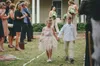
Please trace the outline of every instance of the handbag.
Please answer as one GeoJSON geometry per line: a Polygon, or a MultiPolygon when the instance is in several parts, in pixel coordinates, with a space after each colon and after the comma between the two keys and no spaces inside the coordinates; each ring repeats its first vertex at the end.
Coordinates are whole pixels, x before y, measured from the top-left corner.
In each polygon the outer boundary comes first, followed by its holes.
{"type": "Polygon", "coordinates": [[[13,28],[13,24],[8,23],[8,27],[11,28],[13,28]]]}

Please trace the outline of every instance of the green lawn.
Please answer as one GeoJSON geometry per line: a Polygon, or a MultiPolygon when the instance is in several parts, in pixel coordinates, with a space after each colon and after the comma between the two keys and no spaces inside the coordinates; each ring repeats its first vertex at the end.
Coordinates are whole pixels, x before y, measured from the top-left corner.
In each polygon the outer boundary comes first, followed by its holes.
{"type": "Polygon", "coordinates": [[[78,39],[76,40],[75,49],[75,63],[73,64],[68,63],[64,61],[64,56],[65,56],[64,52],[63,41],[59,42],[58,46],[58,50],[54,52],[53,53],[53,58],[52,56],[53,62],[52,63],[48,63],[46,62],[47,58],[46,54],[44,54],[38,58],[37,59],[36,57],[42,53],[44,52],[39,51],[38,48],[38,39],[33,40],[33,42],[30,42],[24,46],[26,47],[25,50],[21,51],[16,51],[13,49],[8,48],[6,43],[5,45],[4,43],[5,47],[4,45],[5,49],[5,52],[0,52],[0,55],[6,54],[10,54],[14,55],[19,58],[21,58],[21,60],[9,61],[0,61],[0,66],[23,66],[23,64],[29,61],[34,58],[36,58],[36,59],[30,63],[25,66],[83,66],[84,61],[83,61],[85,49],[85,40],[83,36],[83,33],[82,35],[80,34],[79,36],[78,34],[78,39]]]}

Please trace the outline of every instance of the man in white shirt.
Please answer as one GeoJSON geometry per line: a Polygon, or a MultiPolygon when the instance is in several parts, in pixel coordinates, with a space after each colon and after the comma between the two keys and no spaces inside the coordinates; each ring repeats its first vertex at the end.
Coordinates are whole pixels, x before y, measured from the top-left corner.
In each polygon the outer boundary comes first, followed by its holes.
{"type": "Polygon", "coordinates": [[[64,45],[65,49],[66,57],[65,61],[68,61],[68,58],[73,65],[74,62],[74,54],[73,50],[74,50],[75,39],[76,39],[75,26],[71,23],[72,21],[72,17],[69,13],[67,17],[67,22],[61,29],[58,35],[58,38],[61,38],[62,34],[63,34],[64,45]],[[69,45],[69,43],[70,43],[70,44],[69,45]]]}

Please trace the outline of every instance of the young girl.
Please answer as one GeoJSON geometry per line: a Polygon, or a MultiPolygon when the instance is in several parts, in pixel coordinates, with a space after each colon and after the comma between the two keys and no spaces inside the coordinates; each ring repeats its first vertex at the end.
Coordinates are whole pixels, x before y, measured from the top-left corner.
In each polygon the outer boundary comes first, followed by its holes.
{"type": "Polygon", "coordinates": [[[40,39],[39,44],[39,49],[41,50],[45,50],[48,58],[47,62],[51,62],[52,61],[51,58],[52,54],[52,50],[56,49],[57,47],[57,39],[58,39],[56,35],[54,30],[51,28],[52,23],[52,19],[51,21],[50,19],[46,21],[47,23],[46,22],[46,27],[43,28],[40,39]]]}
{"type": "Polygon", "coordinates": [[[63,37],[64,43],[64,45],[65,49],[64,47],[66,55],[66,59],[65,60],[67,61],[69,57],[70,62],[73,63],[74,63],[74,46],[76,35],[75,30],[75,26],[71,23],[72,21],[72,17],[69,13],[67,16],[67,22],[61,29],[58,35],[59,39],[63,33],[64,35],[64,39],[63,37]],[[74,43],[71,43],[72,42],[74,43]]]}

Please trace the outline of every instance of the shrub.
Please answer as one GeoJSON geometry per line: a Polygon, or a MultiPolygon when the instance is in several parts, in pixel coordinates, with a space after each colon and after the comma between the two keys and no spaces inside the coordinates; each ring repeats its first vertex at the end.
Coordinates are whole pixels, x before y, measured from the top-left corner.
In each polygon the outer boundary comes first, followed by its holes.
{"type": "Polygon", "coordinates": [[[77,30],[80,31],[84,31],[85,29],[85,25],[87,24],[83,23],[78,23],[77,26],[77,30]]]}
{"type": "Polygon", "coordinates": [[[39,23],[37,24],[33,24],[33,31],[36,32],[41,32],[43,27],[46,25],[43,23],[39,23]]]}
{"type": "MultiPolygon", "coordinates": [[[[33,24],[33,31],[36,32],[41,32],[43,27],[46,25],[43,23],[39,23],[37,24],[33,24]]],[[[78,23],[77,26],[77,30],[80,31],[84,31],[85,29],[85,23],[78,23]]],[[[60,30],[64,24],[65,23],[59,23],[58,26],[60,30]]]]}

